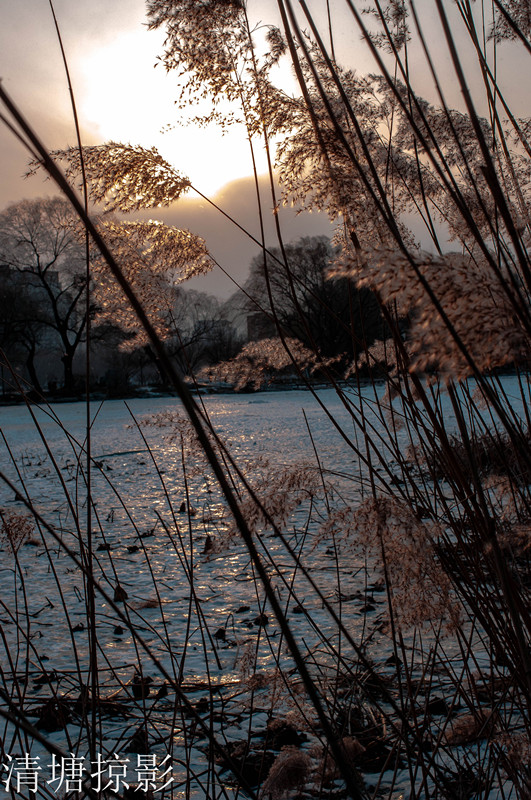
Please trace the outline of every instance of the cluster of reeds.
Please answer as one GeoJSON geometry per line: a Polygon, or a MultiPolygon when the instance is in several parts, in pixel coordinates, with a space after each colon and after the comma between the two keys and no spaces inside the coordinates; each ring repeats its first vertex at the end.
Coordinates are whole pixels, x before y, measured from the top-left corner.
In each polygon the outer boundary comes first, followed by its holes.
{"type": "MultiPolygon", "coordinates": [[[[37,503],[15,456],[16,482],[1,474],[27,512],[2,511],[2,541],[8,541],[14,593],[2,600],[4,754],[30,751],[35,741],[58,757],[72,752],[91,759],[123,751],[172,757],[175,779],[162,793],[168,797],[527,798],[531,792],[530,737],[531,657],[528,363],[530,326],[528,123],[511,112],[496,71],[496,53],[508,38],[529,52],[530,17],[525,1],[481,3],[433,1],[431,22],[443,36],[464,108],[450,109],[429,45],[425,18],[414,3],[375,0],[368,11],[347,0],[341,14],[328,3],[324,33],[305,1],[278,0],[279,25],[268,28],[265,53],[257,54],[247,6],[242,2],[149,1],[149,25],[167,29],[165,66],[189,70],[188,89],[238,101],[253,143],[260,136],[270,156],[270,180],[281,254],[282,236],[272,141],[279,136],[277,169],[285,197],[339,218],[341,254],[329,272],[376,292],[391,336],[384,342],[357,341],[353,352],[365,352],[343,382],[333,367],[288,338],[278,323],[278,337],[252,363],[245,352],[223,373],[248,382],[289,359],[312,391],[307,365],[316,362],[340,399],[348,424],[336,417],[315,393],[356,467],[348,474],[329,474],[316,447],[313,464],[293,464],[282,474],[268,462],[239,462],[212,427],[205,406],[195,402],[165,353],[164,345],[113,252],[57,164],[64,160],[69,178],[82,173],[86,194],[123,212],[173,202],[189,184],[153,152],[119,144],[59,153],[54,161],[1,87],[1,97],[21,138],[68,198],[143,328],[181,401],[184,416],[153,420],[172,431],[173,467],[183,487],[177,501],[145,427],[136,425],[163,500],[140,530],[125,489],[91,456],[89,413],[85,443],[64,432],[72,452],[73,492],[44,434],[42,444],[66,511],[55,518],[37,503]],[[232,619],[216,620],[204,596],[204,573],[221,587],[224,561],[238,554],[241,578],[251,576],[253,601],[232,609],[232,619]],[[379,73],[363,77],[337,64],[334,15],[363,38],[379,73]],[[37,639],[39,615],[44,609],[68,640],[72,670],[48,668],[37,639]],[[39,611],[31,603],[27,553],[38,532],[54,595],[39,611]],[[273,66],[288,55],[301,88],[297,98],[289,98],[273,85],[273,66]],[[133,569],[148,573],[153,593],[136,599],[133,580],[121,560],[125,548],[135,559],[133,569]],[[431,75],[436,99],[428,103],[415,91],[415,57],[431,75]],[[412,213],[423,222],[433,253],[424,253],[405,224],[412,213]],[[186,587],[176,603],[163,576],[171,553],[172,577],[186,587]],[[195,514],[194,497],[202,489],[210,494],[211,515],[195,514]],[[464,50],[474,55],[482,90],[467,79],[464,50]],[[187,670],[192,647],[203,653],[200,681],[187,670]],[[117,499],[105,518],[96,502],[102,487],[117,499]],[[177,651],[171,633],[180,606],[185,634],[177,651]],[[328,559],[334,583],[321,583],[314,565],[328,559]],[[125,662],[110,633],[129,637],[125,662]],[[362,360],[370,376],[362,385],[357,367],[362,360]],[[444,238],[454,239],[459,252],[448,252],[444,238]],[[247,615],[245,636],[237,614],[247,615]],[[315,621],[317,607],[327,624],[315,621]]],[[[85,776],[77,794],[98,794],[96,782],[85,776]]],[[[273,304],[263,310],[278,322],[273,304]]],[[[38,791],[52,797],[53,786],[38,791]]]]}

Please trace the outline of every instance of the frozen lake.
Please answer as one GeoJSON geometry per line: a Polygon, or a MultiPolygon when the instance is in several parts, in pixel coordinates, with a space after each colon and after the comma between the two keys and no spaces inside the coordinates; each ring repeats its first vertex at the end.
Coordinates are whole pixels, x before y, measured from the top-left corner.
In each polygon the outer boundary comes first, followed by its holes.
{"type": "MultiPolygon", "coordinates": [[[[251,672],[275,673],[278,659],[289,665],[278,626],[264,602],[263,590],[257,585],[247,552],[237,538],[218,545],[231,529],[222,498],[181,417],[179,401],[169,398],[113,400],[92,407],[92,521],[95,577],[113,599],[118,586],[127,602],[117,602],[172,679],[182,683],[193,702],[203,702],[211,684],[239,688],[251,672]],[[215,548],[205,553],[211,539],[215,548]],[[193,514],[182,513],[188,504],[193,514]]],[[[213,395],[200,398],[203,408],[240,468],[260,494],[267,495],[269,478],[285,479],[301,497],[289,511],[284,529],[292,546],[310,551],[311,574],[335,608],[342,596],[359,598],[350,604],[353,625],[364,631],[363,596],[351,565],[339,582],[336,556],[325,542],[312,542],[323,510],[314,445],[325,478],[349,494],[358,480],[359,463],[319,403],[308,392],[290,391],[247,395],[213,395]],[[302,470],[299,484],[291,478],[302,470]]],[[[27,703],[39,716],[44,695],[74,700],[89,675],[87,591],[81,571],[47,531],[35,530],[30,543],[17,550],[16,563],[5,540],[0,571],[4,644],[17,668],[36,689],[27,703]],[[46,670],[56,680],[41,690],[38,680],[46,670]]],[[[87,506],[84,445],[86,409],[84,403],[67,403],[48,408],[3,407],[0,412],[3,435],[2,469],[78,558],[86,542],[87,506]]],[[[101,695],[135,705],[133,682],[138,669],[153,682],[152,698],[165,681],[110,604],[96,594],[96,628],[98,640],[99,688],[101,695]]],[[[296,625],[305,654],[313,657],[324,637],[336,635],[335,627],[274,535],[266,535],[266,549],[284,583],[283,595],[291,622],[296,625]],[[303,606],[309,616],[298,613],[303,606]]],[[[182,760],[183,734],[189,721],[171,730],[172,702],[141,699],[141,706],[153,702],[149,738],[165,742],[157,750],[182,760]]],[[[119,721],[110,718],[104,731],[105,751],[139,749],[129,743],[138,726],[139,711],[119,721]]],[[[317,396],[352,439],[353,420],[332,391],[321,391],[317,396]]],[[[24,503],[4,484],[0,488],[0,506],[24,514],[24,503]]],[[[76,737],[74,723],[48,734],[52,741],[71,750],[66,734],[76,737]]],[[[246,734],[235,724],[223,734],[231,739],[246,734]]],[[[253,725],[265,724],[266,716],[257,712],[253,725]]],[[[85,752],[82,735],[75,751],[85,752]]]]}
{"type": "MultiPolygon", "coordinates": [[[[281,702],[273,696],[279,671],[293,669],[278,626],[267,606],[244,545],[232,531],[225,505],[174,398],[112,400],[91,407],[93,569],[95,577],[113,602],[95,594],[99,696],[122,710],[117,716],[109,711],[99,746],[106,752],[141,752],[137,731],[147,724],[144,752],[170,753],[174,762],[191,763],[201,774],[209,772],[200,735],[196,744],[186,743],[190,717],[181,708],[178,720],[173,694],[156,696],[166,680],[154,662],[158,659],[171,680],[180,685],[201,714],[212,701],[214,686],[225,687],[227,708],[239,709],[237,697],[248,690],[251,673],[266,675],[262,698],[252,715],[253,728],[266,725],[268,703],[281,702]],[[146,654],[120,614],[126,615],[151,652],[146,654]],[[138,671],[150,681],[150,691],[138,690],[138,671]]],[[[392,474],[394,455],[379,416],[371,410],[375,392],[368,386],[361,398],[353,391],[343,403],[332,390],[271,392],[249,395],[208,395],[198,400],[248,482],[273,510],[296,560],[291,557],[277,535],[266,529],[262,542],[262,555],[304,655],[320,672],[333,666],[335,652],[349,649],[323,604],[323,597],[341,618],[352,639],[383,663],[394,653],[380,623],[385,599],[378,578],[363,561],[345,560],[318,532],[330,505],[358,501],[367,479],[365,443],[357,421],[362,417],[392,474]],[[322,593],[321,599],[309,586],[300,569],[304,565],[322,593]]],[[[14,553],[3,539],[0,584],[4,687],[13,698],[23,689],[27,709],[42,721],[43,696],[73,705],[89,675],[88,589],[81,570],[49,532],[36,526],[29,540],[14,553]]],[[[1,467],[20,493],[0,484],[0,507],[11,513],[26,513],[21,497],[27,497],[76,559],[82,559],[87,537],[86,457],[84,453],[86,410],[84,403],[64,403],[48,408],[2,407],[0,413],[2,435],[1,467]]],[[[50,739],[67,750],[86,754],[86,739],[76,725],[76,712],[69,712],[68,722],[47,730],[50,739]]],[[[215,731],[225,742],[246,739],[249,722],[241,710],[215,721],[215,731]]],[[[172,797],[205,797],[202,779],[186,790],[189,777],[178,767],[172,797]]],[[[517,380],[505,379],[512,408],[519,409],[517,380]]],[[[22,751],[23,742],[7,723],[3,737],[22,751]]],[[[456,426],[450,406],[445,406],[445,422],[450,431],[456,426]]],[[[409,442],[406,430],[398,433],[397,447],[405,448],[409,442]]],[[[290,692],[283,713],[296,709],[290,692]]],[[[235,492],[242,492],[241,480],[234,479],[235,492]]]]}

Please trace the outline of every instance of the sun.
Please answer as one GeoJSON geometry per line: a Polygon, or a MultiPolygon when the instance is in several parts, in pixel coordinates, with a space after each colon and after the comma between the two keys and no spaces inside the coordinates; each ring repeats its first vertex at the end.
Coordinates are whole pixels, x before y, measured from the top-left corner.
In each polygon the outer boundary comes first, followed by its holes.
{"type": "MultiPolygon", "coordinates": [[[[250,149],[244,126],[234,125],[224,136],[218,126],[213,125],[202,128],[188,122],[189,118],[208,113],[211,107],[207,100],[193,104],[187,119],[174,103],[178,93],[175,75],[166,73],[160,64],[155,68],[157,53],[162,52],[162,43],[144,31],[133,31],[120,34],[111,43],[97,47],[85,54],[79,62],[77,71],[81,78],[79,97],[79,113],[85,131],[92,139],[92,143],[101,143],[110,140],[157,148],[165,159],[180,172],[188,177],[196,188],[205,195],[212,196],[229,182],[252,174],[253,169],[250,149]]],[[[254,150],[259,173],[267,170],[267,163],[263,149],[259,144],[254,150]]]]}

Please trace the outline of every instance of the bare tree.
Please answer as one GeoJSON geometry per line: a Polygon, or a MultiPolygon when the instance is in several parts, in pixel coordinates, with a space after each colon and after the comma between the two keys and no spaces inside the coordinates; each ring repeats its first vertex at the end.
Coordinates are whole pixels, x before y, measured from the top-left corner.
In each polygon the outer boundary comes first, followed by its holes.
{"type": "MultiPolygon", "coordinates": [[[[64,392],[71,395],[75,388],[73,361],[79,346],[85,339],[87,326],[86,292],[89,281],[91,294],[87,316],[97,324],[117,325],[124,330],[123,340],[133,347],[140,345],[138,320],[124,301],[123,294],[94,248],[90,250],[90,270],[87,270],[83,228],[68,203],[59,197],[24,201],[10,206],[0,214],[0,263],[17,275],[19,284],[34,302],[26,333],[30,330],[30,324],[38,323],[44,330],[52,331],[60,342],[64,372],[64,392]]],[[[204,240],[192,234],[160,223],[119,221],[108,215],[98,221],[122,267],[123,272],[132,283],[160,334],[165,337],[169,335],[168,315],[171,309],[176,284],[211,267],[204,240]]]]}
{"type": "MultiPolygon", "coordinates": [[[[70,394],[74,389],[73,359],[80,344],[84,339],[86,327],[85,298],[87,283],[84,254],[78,235],[72,210],[67,202],[57,198],[45,198],[34,200],[26,200],[10,206],[0,214],[0,262],[20,277],[15,281],[27,299],[25,319],[19,319],[20,342],[25,342],[29,355],[29,372],[38,343],[44,330],[52,331],[58,337],[63,353],[61,358],[64,372],[64,392],[70,394]],[[36,337],[35,324],[40,331],[36,337]]],[[[95,315],[96,305],[90,308],[90,315],[95,315]]],[[[34,373],[31,379],[39,385],[34,373]]]]}
{"type": "Polygon", "coordinates": [[[170,329],[172,333],[167,344],[169,351],[184,374],[192,374],[198,367],[232,357],[238,348],[240,343],[233,325],[227,315],[223,303],[216,297],[203,292],[175,287],[174,292],[174,300],[170,314],[170,329]]]}

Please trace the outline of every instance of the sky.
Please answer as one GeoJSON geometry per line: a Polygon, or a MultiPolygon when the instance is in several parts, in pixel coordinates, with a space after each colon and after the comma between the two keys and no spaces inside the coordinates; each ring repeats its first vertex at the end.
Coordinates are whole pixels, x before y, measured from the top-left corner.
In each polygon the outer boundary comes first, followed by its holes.
{"type": "MultiPolygon", "coordinates": [[[[144,0],[85,0],[81,3],[70,0],[55,0],[54,5],[63,38],[73,82],[79,114],[85,137],[90,144],[112,139],[156,146],[164,157],[189,176],[202,192],[211,194],[229,182],[250,174],[252,167],[244,132],[231,130],[230,135],[221,136],[219,130],[202,130],[189,125],[174,105],[178,90],[178,79],[155,62],[163,50],[164,31],[147,31],[144,0]]],[[[64,145],[65,138],[73,143],[73,129],[66,81],[48,0],[24,0],[18,2],[0,1],[0,73],[4,86],[23,107],[34,123],[47,134],[51,147],[64,145]]],[[[0,203],[17,199],[18,165],[7,160],[0,193],[0,203]]],[[[274,2],[270,0],[251,0],[249,5],[257,22],[263,17],[277,21],[274,2]]],[[[288,66],[282,69],[282,83],[288,90],[295,89],[295,81],[288,66]]],[[[210,105],[206,102],[195,104],[190,116],[209,111],[210,105]]],[[[266,171],[266,160],[258,147],[259,171],[266,171]]]]}
{"type": "MultiPolygon", "coordinates": [[[[193,184],[259,238],[251,157],[244,131],[231,129],[230,135],[222,136],[218,128],[204,130],[188,125],[174,104],[178,89],[175,77],[156,64],[163,49],[163,32],[147,31],[144,0],[86,0],[82,3],[69,0],[55,0],[54,6],[69,64],[84,144],[97,144],[111,140],[156,147],[171,164],[190,178],[193,184]]],[[[0,0],[0,76],[2,83],[50,150],[76,144],[69,94],[48,0],[24,0],[18,3],[0,0]]],[[[191,193],[171,208],[148,214],[203,236],[217,262],[238,282],[244,280],[250,261],[259,249],[207,203],[191,193]]],[[[5,128],[0,125],[0,209],[27,197],[38,197],[56,193],[53,185],[39,176],[23,179],[29,161],[25,150],[5,128]]],[[[307,235],[331,234],[332,230],[325,215],[297,215],[287,208],[282,219],[288,241],[307,235]]],[[[195,280],[190,286],[227,297],[236,285],[217,268],[212,275],[195,280]]],[[[262,149],[258,148],[258,168],[264,174],[267,165],[262,149]]],[[[272,218],[268,223],[269,243],[274,243],[272,218]]],[[[208,112],[208,105],[194,107],[193,114],[208,112]]],[[[284,82],[295,85],[292,77],[286,70],[284,82]]]]}
{"type": "MultiPolygon", "coordinates": [[[[174,104],[178,91],[177,78],[155,63],[163,48],[163,31],[147,31],[144,0],[86,0],[55,0],[54,5],[67,55],[85,144],[95,144],[111,140],[157,147],[163,156],[196,186],[259,238],[250,155],[244,132],[232,128],[224,137],[217,128],[202,130],[188,124],[174,104]]],[[[0,0],[0,77],[6,89],[50,149],[61,148],[75,143],[69,94],[48,0],[0,0]]],[[[204,236],[216,261],[239,282],[243,281],[251,259],[258,248],[202,200],[191,195],[157,216],[165,221],[204,236]]],[[[27,197],[36,197],[56,193],[51,184],[38,177],[23,179],[28,163],[27,153],[6,128],[0,124],[0,208],[27,197]]],[[[343,26],[339,0],[331,4],[338,22],[335,33],[338,57],[364,73],[374,68],[364,44],[349,24],[343,26]]],[[[281,221],[287,242],[305,235],[332,233],[329,221],[322,215],[297,215],[287,208],[281,212],[281,221]]],[[[218,269],[194,286],[226,297],[234,286],[218,269]]],[[[248,7],[255,21],[277,19],[273,0],[249,0],[248,7]]],[[[427,25],[443,71],[450,71],[449,60],[434,22],[427,17],[427,25]]],[[[288,67],[278,76],[286,90],[295,91],[295,82],[288,67]]],[[[458,105],[461,100],[456,82],[448,81],[449,101],[458,105]]],[[[312,0],[311,8],[324,23],[325,0],[312,0]]],[[[421,95],[430,92],[421,69],[417,70],[421,95]]],[[[266,164],[261,147],[257,151],[259,172],[265,172],[266,164]]],[[[271,217],[266,228],[270,245],[275,243],[271,217]]],[[[208,106],[193,108],[194,115],[208,110],[208,106]]],[[[266,209],[274,207],[266,192],[266,209]]]]}

